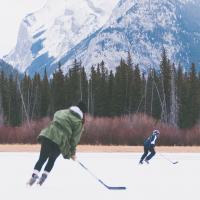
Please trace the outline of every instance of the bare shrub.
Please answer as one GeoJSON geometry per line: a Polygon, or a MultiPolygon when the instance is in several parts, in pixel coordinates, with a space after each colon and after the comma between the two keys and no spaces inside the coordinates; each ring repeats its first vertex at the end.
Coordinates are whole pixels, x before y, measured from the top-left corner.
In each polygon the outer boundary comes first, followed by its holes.
{"type": "Polygon", "coordinates": [[[196,145],[194,146],[200,145],[200,126],[198,125],[191,129],[187,129],[185,133],[185,144],[190,145],[196,145]]]}
{"type": "Polygon", "coordinates": [[[0,143],[2,144],[6,144],[11,143],[9,144],[18,143],[24,143],[22,144],[28,143],[33,144],[37,142],[37,137],[40,132],[42,128],[46,127],[50,121],[50,119],[49,118],[45,118],[38,121],[34,121],[30,122],[30,126],[29,127],[28,123],[24,123],[21,127],[10,127],[6,126],[0,127],[0,143]]]}
{"type": "MultiPolygon", "coordinates": [[[[154,129],[159,129],[161,133],[160,137],[158,141],[158,145],[200,145],[200,125],[195,126],[191,129],[183,129],[175,128],[166,124],[157,121],[151,117],[144,114],[135,114],[135,115],[119,117],[107,118],[109,117],[92,117],[88,115],[86,118],[85,131],[82,136],[81,140],[81,144],[110,145],[143,145],[144,140],[149,136],[154,129]]],[[[26,123],[19,127],[10,127],[4,126],[0,127],[0,144],[11,143],[27,143],[32,144],[37,143],[37,137],[41,130],[45,127],[50,123],[50,118],[45,118],[38,121],[31,121],[30,126],[26,123]]]]}
{"type": "Polygon", "coordinates": [[[157,121],[151,117],[144,114],[134,114],[136,115],[119,117],[109,118],[92,118],[91,116],[87,116],[86,125],[86,132],[83,136],[81,140],[81,144],[88,144],[119,145],[143,145],[144,140],[149,136],[154,129],[159,129],[161,133],[160,137],[158,141],[158,145],[171,145],[169,146],[176,145],[200,145],[200,126],[197,126],[189,130],[185,130],[173,127],[167,124],[157,121]]]}

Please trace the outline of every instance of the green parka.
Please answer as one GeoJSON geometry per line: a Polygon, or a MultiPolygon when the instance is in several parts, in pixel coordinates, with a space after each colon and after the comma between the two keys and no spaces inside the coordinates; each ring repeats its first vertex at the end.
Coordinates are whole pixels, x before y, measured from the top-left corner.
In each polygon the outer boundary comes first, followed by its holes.
{"type": "Polygon", "coordinates": [[[76,147],[80,140],[83,129],[83,122],[82,117],[80,114],[80,111],[82,115],[83,115],[79,108],[78,107],[72,107],[76,109],[73,110],[71,106],[71,108],[57,111],[54,115],[53,121],[51,123],[47,128],[43,129],[38,137],[38,141],[41,142],[41,137],[45,137],[49,139],[58,145],[63,156],[63,157],[68,159],[73,155],[75,155],[76,151],[76,147]],[[77,109],[79,112],[75,112],[77,109]]]}

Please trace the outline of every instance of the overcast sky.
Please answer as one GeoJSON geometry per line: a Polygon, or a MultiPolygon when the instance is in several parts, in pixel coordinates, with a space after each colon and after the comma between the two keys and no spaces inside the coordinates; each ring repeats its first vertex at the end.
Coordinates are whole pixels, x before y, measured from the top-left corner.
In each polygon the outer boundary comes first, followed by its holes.
{"type": "Polygon", "coordinates": [[[16,43],[19,27],[21,21],[26,15],[39,9],[42,8],[47,0],[0,0],[0,58],[5,55],[9,53],[9,51],[13,49],[16,43]]]}

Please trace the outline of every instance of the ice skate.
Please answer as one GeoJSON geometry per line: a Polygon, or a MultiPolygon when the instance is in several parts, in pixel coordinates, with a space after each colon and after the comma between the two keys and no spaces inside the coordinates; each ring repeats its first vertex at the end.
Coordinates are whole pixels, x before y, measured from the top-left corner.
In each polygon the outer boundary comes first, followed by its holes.
{"type": "Polygon", "coordinates": [[[146,158],[145,160],[146,164],[149,164],[149,162],[146,158]]]}
{"type": "Polygon", "coordinates": [[[140,160],[139,165],[142,165],[143,163],[143,161],[141,161],[140,160]]]}
{"type": "Polygon", "coordinates": [[[37,183],[38,184],[41,186],[43,184],[47,177],[47,174],[45,173],[44,172],[37,183]]]}
{"type": "Polygon", "coordinates": [[[33,174],[29,181],[28,180],[27,185],[31,186],[35,183],[38,178],[39,178],[37,174],[33,174]]]}

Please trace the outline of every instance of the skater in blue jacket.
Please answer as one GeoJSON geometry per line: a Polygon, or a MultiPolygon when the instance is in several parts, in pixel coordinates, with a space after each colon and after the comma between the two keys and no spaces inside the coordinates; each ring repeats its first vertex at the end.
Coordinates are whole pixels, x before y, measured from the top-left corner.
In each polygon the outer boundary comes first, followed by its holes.
{"type": "Polygon", "coordinates": [[[156,142],[157,138],[158,138],[160,133],[159,130],[154,130],[150,136],[144,141],[144,152],[140,160],[139,164],[143,164],[143,159],[148,165],[149,163],[149,161],[155,154],[156,153],[154,149],[156,142]],[[148,156],[149,151],[150,153],[148,156]]]}

